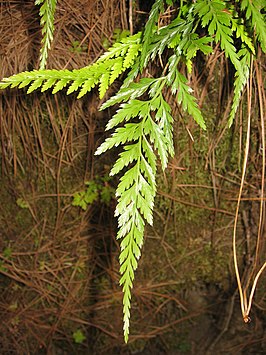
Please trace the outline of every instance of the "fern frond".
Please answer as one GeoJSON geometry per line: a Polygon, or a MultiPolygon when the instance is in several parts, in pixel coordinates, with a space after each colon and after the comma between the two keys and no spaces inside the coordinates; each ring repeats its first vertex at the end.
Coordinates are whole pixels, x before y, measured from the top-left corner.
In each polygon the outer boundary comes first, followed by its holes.
{"type": "Polygon", "coordinates": [[[262,1],[258,0],[242,0],[241,3],[241,10],[247,11],[246,12],[246,19],[250,19],[252,24],[252,26],[255,30],[255,34],[257,37],[261,45],[261,47],[264,53],[266,53],[266,29],[265,14],[264,17],[261,11],[262,11],[264,5],[265,10],[265,6],[262,1]]]}
{"type": "Polygon", "coordinates": [[[55,70],[35,70],[28,72],[22,72],[7,78],[3,78],[0,84],[0,90],[10,86],[12,88],[18,87],[22,88],[30,85],[30,88],[33,84],[33,91],[45,84],[44,90],[50,88],[54,86],[56,82],[62,79],[66,79],[75,81],[76,77],[76,72],[74,71],[72,72],[68,70],[55,70]],[[41,85],[37,85],[37,83],[40,84],[41,85]]]}
{"type": "Polygon", "coordinates": [[[122,39],[120,43],[115,43],[111,48],[92,65],[79,69],[75,69],[71,71],[67,70],[34,70],[30,72],[23,72],[4,79],[0,82],[0,89],[6,88],[9,86],[12,88],[17,87],[21,88],[29,86],[27,93],[30,93],[39,88],[43,92],[49,89],[53,89],[52,93],[54,94],[66,87],[68,87],[67,94],[70,94],[76,91],[79,91],[77,98],[80,98],[89,92],[97,85],[99,85],[99,95],[102,99],[108,88],[121,74],[123,72],[131,67],[141,49],[140,40],[140,34],[139,34],[122,39]]]}
{"type": "Polygon", "coordinates": [[[122,87],[121,85],[121,89],[127,87],[132,83],[139,73],[140,65],[140,56],[137,56],[135,62],[132,66],[131,69],[128,73],[124,81],[122,87]]]}
{"type": "Polygon", "coordinates": [[[42,44],[40,52],[40,68],[41,70],[45,68],[47,60],[48,54],[48,50],[50,49],[53,38],[54,28],[54,16],[56,8],[57,0],[35,0],[35,5],[40,5],[40,7],[39,14],[41,18],[40,22],[42,29],[42,40],[41,42],[42,44]]]}
{"type": "Polygon", "coordinates": [[[170,105],[166,102],[161,94],[159,97],[159,104],[155,118],[158,123],[159,128],[162,129],[164,137],[167,147],[167,152],[168,150],[170,156],[174,156],[173,135],[173,119],[171,113],[171,109],[170,105]]]}
{"type": "Polygon", "coordinates": [[[140,68],[142,69],[147,66],[147,61],[148,63],[149,58],[148,54],[149,46],[153,37],[154,28],[156,27],[160,13],[163,12],[164,8],[164,1],[162,0],[155,0],[155,1],[150,12],[148,21],[146,23],[143,36],[142,47],[142,51],[140,61],[140,68]]]}
{"type": "Polygon", "coordinates": [[[236,36],[236,38],[240,38],[242,43],[246,45],[255,56],[255,49],[251,39],[246,31],[244,26],[243,23],[241,23],[239,19],[233,18],[231,19],[232,23],[232,31],[235,32],[236,36]]]}
{"type": "MultiPolygon", "coordinates": [[[[111,137],[107,138],[97,150],[95,154],[98,155],[119,144],[127,143],[124,147],[112,169],[109,174],[114,175],[120,172],[127,167],[125,174],[120,178],[120,182],[117,188],[116,195],[118,201],[115,214],[118,218],[118,225],[119,229],[116,238],[121,239],[120,270],[121,275],[120,284],[123,288],[124,337],[127,343],[129,332],[130,309],[131,299],[131,290],[133,283],[134,275],[141,252],[141,248],[143,243],[144,229],[145,222],[152,225],[153,219],[154,198],[156,193],[156,184],[155,180],[156,168],[156,156],[153,150],[157,150],[163,170],[166,167],[169,155],[174,155],[172,132],[172,124],[173,120],[170,107],[165,101],[160,91],[148,101],[143,101],[135,99],[130,100],[126,103],[122,104],[116,114],[107,126],[107,130],[124,122],[123,127],[117,127],[111,137]],[[134,118],[135,123],[126,123],[132,118],[134,118]],[[156,110],[155,116],[151,113],[156,110]]],[[[148,83],[143,80],[139,82],[136,91],[141,90],[142,94],[146,90],[154,79],[148,83]],[[142,84],[143,90],[140,89],[142,84]]]]}
{"type": "Polygon", "coordinates": [[[184,75],[181,74],[177,69],[177,65],[178,61],[174,54],[169,60],[170,65],[169,66],[169,73],[167,77],[167,85],[171,87],[172,94],[177,94],[177,102],[182,105],[183,110],[188,112],[194,119],[199,125],[202,129],[206,130],[206,125],[204,119],[196,101],[196,98],[191,94],[193,90],[186,84],[187,80],[184,75]]]}
{"type": "Polygon", "coordinates": [[[208,27],[208,32],[210,36],[214,36],[216,43],[220,43],[221,49],[224,50],[226,57],[229,57],[236,70],[237,70],[240,76],[244,75],[243,73],[238,54],[234,45],[233,32],[231,27],[232,19],[232,13],[227,9],[224,1],[219,0],[213,1],[206,0],[202,0],[195,4],[194,10],[195,14],[199,16],[203,27],[208,27]]]}
{"type": "Polygon", "coordinates": [[[173,20],[170,24],[157,30],[149,40],[146,51],[145,57],[144,66],[146,66],[149,60],[154,60],[157,55],[162,55],[162,54],[166,48],[179,48],[175,51],[181,55],[183,50],[184,44],[186,44],[188,39],[187,38],[188,34],[192,31],[193,21],[189,15],[186,19],[183,19],[178,17],[173,20]]]}
{"type": "Polygon", "coordinates": [[[243,68],[244,76],[239,76],[237,71],[234,83],[234,91],[233,100],[229,116],[228,123],[228,124],[230,128],[232,124],[240,102],[242,93],[245,86],[249,77],[250,68],[251,62],[251,58],[252,56],[247,48],[243,47],[239,52],[239,54],[242,58],[241,59],[241,64],[243,68]]]}

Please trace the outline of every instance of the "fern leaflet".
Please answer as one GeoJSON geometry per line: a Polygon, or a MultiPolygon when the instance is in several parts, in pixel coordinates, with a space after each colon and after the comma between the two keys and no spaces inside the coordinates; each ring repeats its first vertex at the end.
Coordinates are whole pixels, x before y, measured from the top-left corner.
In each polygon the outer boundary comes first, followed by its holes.
{"type": "Polygon", "coordinates": [[[42,27],[42,37],[43,35],[42,42],[41,40],[42,46],[40,52],[40,68],[41,70],[45,68],[47,60],[48,54],[48,50],[50,49],[53,38],[54,28],[54,16],[56,8],[57,0],[35,0],[35,5],[40,5],[40,7],[39,14],[41,18],[40,23],[42,27]]]}

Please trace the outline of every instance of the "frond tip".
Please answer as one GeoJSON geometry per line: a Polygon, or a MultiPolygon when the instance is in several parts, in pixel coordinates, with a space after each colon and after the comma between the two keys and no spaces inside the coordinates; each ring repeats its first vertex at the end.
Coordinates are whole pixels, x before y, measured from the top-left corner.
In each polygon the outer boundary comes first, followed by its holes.
{"type": "MultiPolygon", "coordinates": [[[[174,154],[172,134],[172,124],[173,120],[170,107],[165,101],[160,91],[156,92],[150,89],[150,93],[155,93],[151,100],[145,101],[134,99],[120,105],[120,108],[108,124],[108,129],[124,123],[123,127],[117,127],[111,137],[107,138],[97,150],[95,154],[98,155],[115,146],[125,145],[112,169],[110,175],[114,175],[126,168],[128,169],[121,178],[116,191],[117,203],[115,214],[118,218],[118,228],[117,239],[121,239],[120,268],[121,277],[120,284],[123,288],[124,340],[128,342],[130,319],[131,297],[131,290],[133,286],[134,276],[141,253],[141,248],[143,243],[145,222],[152,225],[153,221],[153,211],[156,188],[155,176],[156,172],[156,156],[153,150],[157,150],[163,168],[167,166],[168,156],[174,154]],[[127,123],[133,117],[137,122],[127,123]],[[152,111],[157,111],[153,116],[152,111]]],[[[137,91],[141,92],[148,89],[156,80],[141,80],[137,85],[137,91]]],[[[160,83],[162,79],[157,79],[160,83]]]]}
{"type": "Polygon", "coordinates": [[[56,8],[57,0],[35,0],[35,5],[40,5],[40,7],[39,14],[41,19],[40,22],[42,29],[42,35],[43,37],[41,42],[42,44],[40,52],[40,69],[44,69],[46,65],[48,54],[48,50],[50,49],[52,41],[53,41],[54,27],[54,16],[56,8]]]}

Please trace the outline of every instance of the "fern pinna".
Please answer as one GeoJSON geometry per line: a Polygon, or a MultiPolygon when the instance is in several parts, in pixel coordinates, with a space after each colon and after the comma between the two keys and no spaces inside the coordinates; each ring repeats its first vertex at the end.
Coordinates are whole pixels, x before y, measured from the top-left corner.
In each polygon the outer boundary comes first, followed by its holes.
{"type": "Polygon", "coordinates": [[[57,0],[35,0],[35,4],[36,6],[40,6],[39,12],[40,18],[40,22],[42,29],[42,44],[40,52],[40,69],[44,69],[45,68],[48,56],[48,50],[50,49],[52,41],[53,41],[54,25],[54,16],[56,8],[57,0]]]}
{"type": "Polygon", "coordinates": [[[118,230],[117,237],[121,242],[120,267],[121,277],[120,281],[123,291],[124,337],[128,341],[130,315],[131,291],[143,241],[145,223],[152,224],[154,201],[156,193],[156,181],[157,157],[159,157],[162,169],[166,168],[169,156],[174,154],[172,130],[173,119],[170,105],[165,101],[164,93],[168,88],[186,113],[192,116],[202,129],[207,128],[200,110],[184,75],[180,71],[181,64],[185,64],[188,73],[192,70],[193,61],[199,50],[205,55],[212,53],[214,45],[218,45],[235,68],[234,95],[229,120],[229,125],[233,121],[244,88],[249,76],[250,63],[259,45],[266,53],[266,40],[265,7],[257,0],[250,1],[246,0],[233,2],[218,0],[214,1],[206,0],[193,1],[156,0],[152,7],[149,18],[143,31],[123,39],[111,47],[92,65],[76,70],[44,70],[48,51],[53,37],[53,23],[56,0],[36,0],[36,4],[41,5],[40,12],[43,35],[40,70],[25,72],[3,79],[0,84],[1,90],[9,87],[28,88],[28,94],[37,89],[44,91],[51,89],[53,94],[67,87],[66,94],[77,92],[79,99],[98,85],[100,98],[103,98],[108,88],[121,74],[126,72],[123,85],[117,93],[101,106],[102,110],[110,106],[119,105],[116,113],[107,124],[106,130],[116,129],[95,152],[98,155],[113,147],[122,146],[122,150],[111,171],[110,175],[121,174],[120,181],[116,191],[117,203],[115,214],[118,218],[118,230]],[[145,77],[143,69],[147,67],[149,63],[162,55],[167,48],[170,55],[166,61],[161,75],[156,78],[145,77]],[[166,5],[173,6],[175,16],[169,24],[160,28],[159,19],[166,5]]]}

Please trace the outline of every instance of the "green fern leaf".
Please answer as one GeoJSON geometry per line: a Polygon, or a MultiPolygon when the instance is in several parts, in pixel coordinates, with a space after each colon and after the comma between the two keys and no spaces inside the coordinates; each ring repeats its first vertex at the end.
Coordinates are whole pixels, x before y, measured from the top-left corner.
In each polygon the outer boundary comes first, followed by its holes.
{"type": "Polygon", "coordinates": [[[161,163],[163,170],[166,168],[168,160],[168,152],[166,140],[162,130],[159,127],[149,116],[149,119],[145,127],[146,132],[150,135],[151,142],[152,142],[157,150],[160,157],[161,163]]]}
{"type": "Polygon", "coordinates": [[[156,121],[158,122],[158,126],[163,130],[165,141],[167,145],[167,149],[171,157],[172,156],[174,155],[173,136],[173,119],[171,115],[171,108],[167,102],[164,99],[162,95],[160,95],[160,104],[158,108],[158,110],[155,116],[156,121]]]}
{"type": "Polygon", "coordinates": [[[222,51],[223,49],[227,58],[228,56],[238,72],[240,76],[244,76],[240,62],[235,46],[234,47],[233,32],[231,26],[232,17],[232,13],[227,9],[226,10],[225,2],[220,0],[212,1],[206,0],[202,0],[195,5],[194,10],[195,14],[199,16],[203,27],[208,26],[208,31],[210,36],[214,36],[216,42],[220,44],[222,51]]]}
{"type": "Polygon", "coordinates": [[[74,81],[73,82],[69,87],[67,91],[67,95],[69,95],[74,92],[78,90],[84,83],[84,78],[80,78],[76,77],[78,78],[74,81]]]}
{"type": "MultiPolygon", "coordinates": [[[[99,79],[96,80],[92,77],[87,78],[89,79],[84,80],[80,91],[77,97],[77,99],[79,99],[81,98],[92,90],[92,88],[94,88],[96,83],[98,83],[99,79]]],[[[73,85],[72,88],[69,92],[71,93],[73,88],[73,85]]]]}
{"type": "Polygon", "coordinates": [[[132,100],[139,97],[143,95],[147,90],[157,79],[147,78],[142,78],[138,83],[134,82],[132,82],[129,86],[125,88],[121,88],[116,95],[113,96],[101,106],[101,110],[103,110],[118,103],[124,102],[129,100],[130,99],[132,100]]]}
{"type": "Polygon", "coordinates": [[[110,174],[111,176],[116,174],[122,170],[123,168],[127,166],[135,160],[136,160],[139,152],[139,146],[137,142],[136,144],[128,145],[124,146],[124,152],[120,153],[120,157],[116,162],[111,170],[110,174]]]}
{"type": "MultiPolygon", "coordinates": [[[[188,19],[185,20],[178,17],[172,21],[169,25],[161,28],[150,37],[148,44],[147,51],[145,55],[144,68],[150,59],[153,60],[155,59],[156,55],[162,55],[162,54],[166,47],[173,48],[178,47],[181,52],[182,49],[180,45],[182,36],[184,36],[184,40],[186,38],[188,33],[190,33],[193,22],[188,19]]],[[[142,52],[143,55],[143,49],[142,52]]]]}
{"type": "Polygon", "coordinates": [[[30,79],[26,80],[25,80],[18,85],[18,89],[19,87],[20,89],[25,87],[29,85],[30,84],[32,80],[30,79]]]}
{"type": "MultiPolygon", "coordinates": [[[[165,168],[168,160],[168,155],[173,153],[173,147],[170,141],[172,134],[172,129],[170,126],[173,121],[170,112],[170,107],[164,100],[160,90],[158,91],[153,90],[154,96],[148,101],[144,101],[133,99],[126,103],[121,104],[120,108],[112,119],[107,127],[109,129],[123,122],[125,126],[116,128],[112,136],[106,139],[98,149],[95,154],[100,154],[108,149],[126,142],[132,142],[132,144],[127,144],[124,149],[120,154],[110,173],[112,175],[117,174],[130,165],[130,167],[121,178],[116,191],[117,203],[115,214],[118,218],[118,228],[117,239],[121,239],[120,270],[121,275],[120,284],[123,288],[124,339],[128,341],[130,315],[131,293],[134,277],[134,272],[137,267],[137,260],[139,259],[141,247],[143,243],[144,225],[145,221],[149,224],[153,224],[153,214],[154,200],[156,192],[156,183],[155,179],[156,169],[156,156],[152,149],[157,150],[160,157],[163,169],[165,168]],[[134,118],[136,121],[138,116],[138,123],[126,123],[129,119],[134,118]],[[154,116],[152,111],[156,111],[154,116]]],[[[154,80],[150,80],[128,85],[130,90],[134,87],[139,92],[144,93],[143,88],[147,91],[154,80]]],[[[162,91],[163,84],[159,87],[162,91]]],[[[130,99],[127,95],[125,99],[130,99]]]]}
{"type": "MultiPolygon", "coordinates": [[[[51,79],[47,79],[43,84],[41,90],[41,92],[43,92],[49,89],[54,86],[55,82],[56,84],[57,79],[53,78],[49,78],[51,79]]],[[[19,87],[21,87],[20,85],[19,87]]]]}
{"type": "Polygon", "coordinates": [[[128,103],[122,104],[119,106],[121,107],[113,117],[109,121],[106,127],[106,130],[108,130],[116,126],[124,121],[128,121],[132,118],[137,117],[139,113],[139,107],[135,102],[135,100],[130,100],[128,103]]]}
{"type": "Polygon", "coordinates": [[[141,50],[141,46],[140,42],[142,33],[138,32],[137,34],[123,38],[122,38],[120,42],[117,42],[106,51],[98,60],[98,62],[106,62],[108,59],[121,57],[124,58],[127,54],[129,50],[133,47],[135,51],[134,53],[130,52],[132,56],[137,56],[140,50],[141,50]]]}
{"type": "Polygon", "coordinates": [[[116,195],[117,197],[122,195],[125,190],[132,186],[135,180],[136,173],[136,169],[139,167],[136,165],[133,166],[133,167],[126,171],[124,175],[120,178],[120,182],[118,186],[116,191],[116,195]]]}
{"type": "Polygon", "coordinates": [[[106,139],[102,144],[95,152],[96,156],[101,154],[107,150],[112,148],[112,147],[116,146],[116,147],[127,142],[138,139],[142,133],[140,123],[126,123],[124,127],[120,127],[116,129],[112,136],[106,139]]]}
{"type": "Polygon", "coordinates": [[[41,5],[39,12],[39,14],[41,18],[42,34],[43,36],[42,41],[42,45],[40,53],[40,69],[44,69],[46,65],[48,54],[48,50],[50,49],[53,38],[54,28],[54,16],[56,8],[57,0],[35,0],[35,5],[41,5]]]}
{"type": "Polygon", "coordinates": [[[127,75],[124,81],[122,87],[121,85],[121,89],[127,87],[132,83],[139,73],[140,67],[140,56],[136,57],[135,63],[132,65],[131,69],[127,75]]]}
{"type": "Polygon", "coordinates": [[[0,90],[10,85],[13,88],[18,86],[19,88],[24,87],[30,85],[29,90],[31,92],[37,89],[43,85],[44,89],[52,87],[56,84],[58,80],[65,79],[71,81],[75,81],[75,73],[67,70],[34,70],[30,72],[23,72],[12,76],[7,78],[3,78],[0,84],[0,90]]]}
{"type": "Polygon", "coordinates": [[[101,100],[104,96],[109,86],[110,74],[107,70],[106,72],[102,74],[99,80],[100,81],[99,88],[99,97],[101,100]]]}
{"type": "MultiPolygon", "coordinates": [[[[124,38],[119,42],[114,44],[110,49],[93,64],[87,67],[80,69],[76,69],[72,71],[66,70],[34,70],[30,72],[25,72],[14,75],[8,78],[4,78],[0,83],[0,89],[4,89],[10,86],[13,88],[18,86],[20,88],[29,86],[28,94],[42,86],[42,91],[44,91],[54,87],[53,92],[54,94],[69,85],[67,92],[69,94],[79,90],[77,98],[79,99],[92,90],[95,86],[99,84],[99,92],[101,99],[108,88],[116,78],[129,67],[132,65],[141,48],[140,41],[140,34],[139,34],[124,38]]],[[[42,68],[46,60],[44,54],[42,57],[42,68]]],[[[53,2],[55,0],[48,0],[53,2]]]]}
{"type": "Polygon", "coordinates": [[[34,80],[30,86],[27,91],[28,94],[32,93],[32,92],[41,86],[42,86],[43,80],[41,78],[37,78],[39,79],[34,80]]]}
{"type": "Polygon", "coordinates": [[[233,30],[236,34],[236,37],[241,39],[243,45],[244,43],[251,51],[255,56],[255,49],[251,39],[245,29],[244,25],[241,22],[240,24],[240,20],[235,18],[233,18],[231,19],[232,23],[232,32],[233,30]]]}
{"type": "MultiPolygon", "coordinates": [[[[246,12],[246,18],[251,20],[252,26],[255,30],[255,33],[261,45],[261,47],[264,53],[266,53],[266,29],[265,14],[264,17],[262,13],[263,7],[263,1],[257,0],[242,0],[241,3],[241,10],[245,10],[246,12]]],[[[265,10],[265,5],[264,8],[265,10]]]]}
{"type": "Polygon", "coordinates": [[[52,92],[52,94],[54,94],[58,92],[59,91],[60,91],[65,87],[66,87],[69,82],[69,79],[66,78],[67,79],[63,78],[65,79],[62,79],[58,81],[57,82],[54,86],[54,88],[52,92]]]}
{"type": "Polygon", "coordinates": [[[234,92],[233,101],[230,112],[228,122],[229,127],[231,127],[240,102],[242,93],[245,86],[248,80],[249,76],[250,67],[251,59],[251,55],[249,51],[245,48],[242,48],[239,53],[242,57],[241,62],[243,68],[244,74],[244,76],[239,76],[237,71],[236,76],[234,84],[234,92]]]}
{"type": "Polygon", "coordinates": [[[123,68],[126,69],[131,67],[135,60],[136,56],[137,56],[140,49],[140,44],[138,43],[133,43],[128,49],[123,62],[123,68]]]}
{"type": "Polygon", "coordinates": [[[110,80],[110,84],[111,84],[122,74],[123,70],[123,61],[121,57],[118,57],[111,70],[110,80]]]}
{"type": "Polygon", "coordinates": [[[164,4],[163,0],[155,0],[150,13],[148,21],[146,23],[144,32],[143,37],[143,42],[141,56],[140,61],[140,65],[141,69],[142,69],[147,66],[147,61],[148,63],[149,56],[147,55],[149,50],[149,46],[153,37],[152,35],[160,14],[164,9],[163,4],[164,6],[164,4]]]}
{"type": "MultiPolygon", "coordinates": [[[[191,114],[194,119],[199,125],[202,129],[206,130],[206,125],[204,119],[200,110],[196,102],[196,98],[191,94],[192,90],[186,83],[187,81],[185,77],[177,70],[175,70],[175,74],[174,72],[175,77],[173,81],[173,74],[171,71],[169,74],[168,85],[171,85],[171,89],[173,94],[177,93],[177,99],[178,103],[182,105],[183,110],[189,112],[187,113],[191,114]]],[[[172,60],[175,60],[174,56],[172,60]]],[[[171,63],[171,59],[170,57],[170,61],[171,63]]]]}
{"type": "Polygon", "coordinates": [[[147,159],[148,165],[144,170],[147,172],[146,175],[150,182],[154,187],[155,189],[155,182],[154,175],[150,175],[154,172],[156,172],[156,157],[153,151],[152,147],[148,141],[146,137],[143,137],[143,142],[142,146],[144,155],[146,158],[145,160],[143,156],[142,164],[146,165],[146,161],[147,159]],[[150,170],[149,168],[150,166],[150,170]]]}
{"type": "Polygon", "coordinates": [[[206,45],[212,41],[212,37],[204,37],[198,38],[198,35],[194,33],[190,34],[192,35],[186,36],[185,41],[184,46],[182,46],[182,42],[184,41],[180,42],[180,46],[183,47],[183,50],[187,59],[187,60],[191,59],[196,56],[196,55],[199,50],[205,54],[206,55],[207,55],[213,52],[212,46],[206,45]]]}

